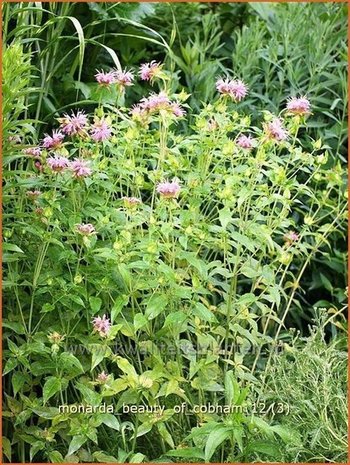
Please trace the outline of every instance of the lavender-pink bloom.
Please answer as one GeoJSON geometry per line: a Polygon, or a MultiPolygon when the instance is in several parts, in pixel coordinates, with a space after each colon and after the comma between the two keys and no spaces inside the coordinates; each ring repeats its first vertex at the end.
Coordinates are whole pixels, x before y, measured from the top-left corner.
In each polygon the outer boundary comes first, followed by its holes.
{"type": "Polygon", "coordinates": [[[100,85],[104,86],[108,86],[116,83],[116,75],[115,71],[103,72],[105,71],[97,71],[97,72],[95,75],[96,80],[100,85]]]}
{"type": "Polygon", "coordinates": [[[34,158],[40,158],[41,154],[41,150],[40,147],[31,147],[26,149],[25,150],[24,148],[23,153],[34,158]]]}
{"type": "Polygon", "coordinates": [[[240,101],[247,95],[248,89],[246,85],[243,81],[239,80],[231,80],[227,78],[225,79],[220,78],[216,83],[216,87],[219,93],[230,97],[234,100],[238,102],[240,101]]]}
{"type": "Polygon", "coordinates": [[[142,80],[144,80],[148,81],[152,79],[157,76],[161,70],[163,64],[159,63],[158,63],[154,60],[153,60],[149,63],[147,63],[141,64],[139,73],[142,80]]]}
{"type": "Polygon", "coordinates": [[[85,113],[81,111],[77,111],[77,113],[72,112],[70,116],[66,114],[60,119],[61,123],[60,127],[63,133],[70,135],[75,135],[81,133],[87,124],[87,117],[85,113]]]}
{"type": "Polygon", "coordinates": [[[55,172],[60,172],[64,170],[69,167],[69,160],[65,157],[64,157],[56,155],[55,156],[47,158],[46,162],[50,169],[55,172]]]}
{"type": "Polygon", "coordinates": [[[124,70],[125,71],[115,71],[115,75],[116,83],[122,87],[131,86],[133,85],[134,76],[132,72],[124,70]]]}
{"type": "Polygon", "coordinates": [[[181,107],[181,105],[177,103],[173,103],[171,106],[171,110],[174,115],[174,116],[179,117],[179,118],[184,116],[186,114],[185,110],[181,107]]]}
{"type": "Polygon", "coordinates": [[[60,146],[64,138],[64,134],[60,131],[54,130],[52,134],[52,136],[46,134],[42,142],[42,146],[47,149],[54,149],[60,146]]]}
{"type": "Polygon", "coordinates": [[[306,115],[310,113],[310,107],[311,109],[310,101],[305,97],[300,97],[298,98],[294,97],[289,99],[287,103],[286,108],[289,113],[300,115],[306,115]]]}
{"type": "Polygon", "coordinates": [[[285,233],[284,239],[288,245],[290,245],[294,242],[298,241],[299,239],[299,234],[298,234],[294,231],[289,231],[286,235],[285,233]]]}
{"type": "Polygon", "coordinates": [[[281,119],[277,118],[275,118],[266,125],[267,134],[271,139],[275,139],[277,141],[282,141],[287,139],[288,137],[288,133],[284,127],[283,128],[283,123],[281,119]]]}
{"type": "Polygon", "coordinates": [[[177,198],[179,194],[181,188],[179,182],[174,179],[172,182],[166,181],[158,184],[156,189],[158,193],[162,196],[166,198],[177,198]]]}
{"type": "Polygon", "coordinates": [[[81,177],[85,177],[91,175],[92,171],[87,161],[80,159],[76,158],[71,162],[69,168],[73,171],[73,175],[78,178],[81,177]]]}
{"type": "Polygon", "coordinates": [[[162,109],[169,109],[171,103],[168,96],[163,92],[161,92],[158,94],[153,93],[147,98],[143,98],[140,103],[141,108],[150,112],[158,111],[162,109]]]}
{"type": "Polygon", "coordinates": [[[96,121],[93,125],[91,129],[91,136],[95,141],[100,142],[108,139],[111,135],[111,129],[110,127],[105,120],[101,119],[103,120],[96,121]]]}
{"type": "Polygon", "coordinates": [[[111,375],[106,374],[105,371],[103,371],[98,375],[97,380],[98,382],[102,384],[106,383],[110,376],[111,375]]]}
{"type": "Polygon", "coordinates": [[[250,149],[254,147],[254,140],[251,136],[241,135],[240,135],[237,140],[237,145],[244,149],[250,149]]]}
{"type": "Polygon", "coordinates": [[[220,93],[224,95],[229,95],[230,91],[230,82],[232,82],[228,79],[227,78],[225,79],[220,78],[216,83],[216,88],[218,91],[220,93]]]}
{"type": "Polygon", "coordinates": [[[90,223],[86,224],[82,223],[83,224],[78,224],[76,227],[78,232],[82,235],[87,236],[94,234],[96,232],[94,226],[91,224],[90,223]]]}
{"type": "Polygon", "coordinates": [[[134,207],[139,204],[142,203],[141,200],[135,197],[122,197],[122,201],[123,200],[126,207],[130,208],[134,207]]]}
{"type": "Polygon", "coordinates": [[[108,336],[109,332],[110,332],[111,324],[110,320],[104,314],[102,318],[98,316],[98,317],[93,318],[92,322],[93,320],[94,331],[99,332],[100,336],[104,337],[108,336]]]}

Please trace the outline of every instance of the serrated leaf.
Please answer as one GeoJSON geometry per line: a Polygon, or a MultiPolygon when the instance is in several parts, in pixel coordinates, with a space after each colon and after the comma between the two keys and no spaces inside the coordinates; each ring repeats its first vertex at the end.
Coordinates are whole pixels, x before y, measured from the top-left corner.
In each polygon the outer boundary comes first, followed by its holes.
{"type": "Polygon", "coordinates": [[[43,388],[43,400],[44,404],[52,397],[58,392],[61,390],[62,384],[60,379],[56,377],[49,377],[46,381],[43,388]]]}

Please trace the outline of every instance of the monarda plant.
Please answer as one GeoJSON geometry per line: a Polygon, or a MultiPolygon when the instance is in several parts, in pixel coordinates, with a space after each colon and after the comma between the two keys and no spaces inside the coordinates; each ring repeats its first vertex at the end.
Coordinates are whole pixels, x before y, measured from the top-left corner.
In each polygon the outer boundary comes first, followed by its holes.
{"type": "Polygon", "coordinates": [[[308,306],[301,280],[310,263],[327,250],[343,234],[346,215],[345,174],[339,164],[327,169],[327,147],[307,137],[307,125],[313,110],[306,96],[291,97],[277,116],[267,111],[254,115],[255,126],[242,110],[251,90],[240,79],[220,78],[216,84],[218,98],[195,115],[186,103],[188,94],[172,92],[171,74],[159,63],[142,64],[139,78],[154,89],[130,109],[110,102],[113,94],[120,103],[136,77],[128,70],[97,71],[96,108],[92,115],[78,108],[57,117],[57,125],[37,143],[19,147],[4,176],[4,248],[6,266],[4,332],[6,343],[4,428],[6,457],[13,461],[59,461],[136,462],[155,460],[229,461],[285,459],[288,447],[298,448],[301,438],[296,430],[279,425],[271,412],[259,412],[257,405],[262,379],[289,320],[290,313],[308,306]],[[222,410],[209,411],[208,405],[233,407],[223,416],[222,410]],[[305,147],[299,142],[302,133],[305,147]]]}

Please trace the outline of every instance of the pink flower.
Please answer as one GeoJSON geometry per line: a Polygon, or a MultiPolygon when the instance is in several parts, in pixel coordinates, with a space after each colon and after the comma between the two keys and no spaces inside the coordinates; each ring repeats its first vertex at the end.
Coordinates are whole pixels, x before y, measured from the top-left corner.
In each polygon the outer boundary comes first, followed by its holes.
{"type": "Polygon", "coordinates": [[[21,143],[21,137],[18,135],[10,135],[8,138],[8,140],[10,143],[19,144],[21,143]]]}
{"type": "Polygon", "coordinates": [[[95,75],[96,80],[100,85],[104,86],[108,86],[116,83],[116,76],[115,71],[106,72],[97,70],[97,72],[95,75]]]}
{"type": "Polygon", "coordinates": [[[222,79],[220,78],[216,83],[216,88],[220,94],[229,95],[230,91],[230,82],[232,82],[228,79],[222,79]]]}
{"type": "Polygon", "coordinates": [[[168,198],[177,198],[179,194],[181,188],[178,181],[174,179],[172,182],[166,181],[158,184],[156,189],[159,194],[163,197],[168,198]]]}
{"type": "Polygon", "coordinates": [[[299,240],[299,236],[296,232],[292,231],[289,231],[286,235],[285,233],[284,239],[288,245],[290,245],[294,242],[298,241],[299,240]]]}
{"type": "Polygon", "coordinates": [[[123,87],[130,86],[134,85],[133,84],[134,76],[132,72],[124,70],[125,71],[115,71],[115,79],[117,84],[123,87]]]}
{"type": "Polygon", "coordinates": [[[142,80],[144,80],[148,81],[154,79],[159,73],[160,72],[163,65],[161,63],[157,63],[154,59],[149,63],[147,63],[141,64],[139,73],[142,80]]]}
{"type": "Polygon", "coordinates": [[[94,328],[93,329],[101,335],[99,336],[105,337],[109,334],[111,326],[111,322],[110,321],[106,316],[107,315],[103,315],[103,317],[96,317],[92,320],[94,328]]]}
{"type": "Polygon", "coordinates": [[[64,133],[63,135],[61,131],[53,131],[52,136],[50,136],[46,134],[43,140],[42,144],[44,148],[49,149],[54,149],[60,146],[64,138],[64,133]]]}
{"type": "Polygon", "coordinates": [[[101,120],[95,122],[91,129],[91,136],[95,141],[100,142],[108,139],[111,135],[111,129],[105,120],[101,119],[101,120]]]}
{"type": "Polygon", "coordinates": [[[247,86],[240,80],[231,80],[227,78],[225,79],[219,79],[216,83],[216,87],[219,93],[226,95],[230,97],[234,100],[238,102],[242,100],[247,94],[248,90],[247,86]]]}
{"type": "Polygon", "coordinates": [[[298,115],[305,115],[310,113],[310,107],[311,109],[310,101],[305,97],[300,97],[298,98],[294,97],[289,99],[286,106],[287,111],[290,113],[298,115]]]}
{"type": "Polygon", "coordinates": [[[40,172],[43,171],[43,165],[38,161],[37,160],[34,164],[34,165],[40,172]]]}
{"type": "Polygon", "coordinates": [[[147,115],[147,110],[144,109],[141,104],[137,104],[139,105],[133,105],[130,112],[132,117],[135,119],[139,120],[145,118],[147,115]]]}
{"type": "Polygon", "coordinates": [[[78,224],[76,227],[78,232],[82,235],[87,236],[94,234],[96,232],[94,226],[91,224],[90,223],[86,224],[82,223],[83,224],[78,224]]]}
{"type": "Polygon", "coordinates": [[[150,112],[158,111],[164,109],[169,109],[171,103],[168,97],[164,92],[160,92],[159,94],[152,93],[148,98],[144,98],[142,99],[140,104],[141,108],[150,112]]]}
{"type": "Polygon", "coordinates": [[[132,208],[143,202],[141,200],[135,197],[122,197],[123,202],[124,200],[124,205],[129,208],[132,208]]]}
{"type": "Polygon", "coordinates": [[[278,118],[275,118],[266,125],[265,127],[269,138],[274,139],[277,141],[282,141],[287,139],[288,137],[288,133],[284,127],[283,128],[282,120],[278,118]]]}
{"type": "Polygon", "coordinates": [[[173,103],[171,106],[172,113],[177,117],[183,117],[186,113],[184,109],[177,103],[173,103]]]}
{"type": "Polygon", "coordinates": [[[88,176],[92,174],[92,171],[88,164],[85,160],[76,158],[71,162],[69,166],[72,171],[73,171],[73,175],[78,178],[80,177],[84,177],[88,176]]]}
{"type": "Polygon", "coordinates": [[[34,190],[32,191],[27,191],[26,194],[31,200],[36,200],[37,197],[41,195],[41,192],[38,190],[34,190]]]}
{"type": "Polygon", "coordinates": [[[110,376],[110,375],[107,374],[103,371],[98,375],[97,380],[99,383],[103,384],[107,382],[110,376]]]}
{"type": "Polygon", "coordinates": [[[230,95],[234,100],[239,102],[240,101],[247,95],[248,89],[246,85],[240,80],[235,80],[230,82],[230,95]]]}
{"type": "Polygon", "coordinates": [[[50,169],[55,172],[60,172],[64,170],[69,167],[69,160],[65,157],[64,157],[56,155],[55,156],[47,158],[46,162],[50,169]]]}
{"type": "Polygon", "coordinates": [[[72,112],[70,117],[66,114],[60,119],[61,123],[60,127],[63,133],[70,135],[75,135],[81,133],[84,128],[87,124],[87,117],[85,113],[81,111],[77,111],[76,115],[72,112]]]}
{"type": "Polygon", "coordinates": [[[25,150],[24,148],[23,153],[34,158],[40,158],[41,154],[41,150],[40,147],[31,147],[26,149],[25,150]]]}
{"type": "Polygon", "coordinates": [[[249,149],[253,148],[254,144],[254,140],[251,136],[247,136],[242,134],[242,135],[239,136],[237,140],[237,144],[242,148],[245,149],[249,149]]]}

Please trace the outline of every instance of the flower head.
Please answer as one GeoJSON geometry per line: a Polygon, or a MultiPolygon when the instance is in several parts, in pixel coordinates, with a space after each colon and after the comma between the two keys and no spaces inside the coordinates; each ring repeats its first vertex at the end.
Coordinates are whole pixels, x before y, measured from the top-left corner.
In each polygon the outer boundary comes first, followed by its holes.
{"type": "Polygon", "coordinates": [[[56,155],[51,157],[47,158],[46,162],[50,169],[55,172],[60,172],[64,170],[69,167],[70,163],[68,159],[65,157],[56,155]]]}
{"type": "Polygon", "coordinates": [[[42,142],[42,146],[47,149],[54,149],[60,146],[64,138],[64,134],[60,131],[53,131],[52,136],[46,134],[42,142]]]}
{"type": "Polygon", "coordinates": [[[288,133],[286,129],[283,126],[282,120],[278,118],[275,118],[266,125],[266,131],[269,138],[274,139],[277,141],[282,141],[287,139],[288,137],[288,133]]]}
{"type": "Polygon", "coordinates": [[[160,74],[163,64],[159,63],[154,60],[153,60],[149,63],[147,63],[141,64],[139,73],[142,80],[144,80],[148,81],[152,80],[160,74]]]}
{"type": "Polygon", "coordinates": [[[297,115],[306,115],[310,113],[310,109],[311,107],[310,102],[305,96],[303,97],[298,97],[300,98],[294,97],[290,98],[288,102],[287,103],[286,108],[289,113],[297,115]]]}
{"type": "Polygon", "coordinates": [[[78,224],[76,227],[77,231],[82,235],[87,236],[94,234],[96,231],[93,225],[89,223],[87,224],[81,223],[83,224],[78,224]]]}
{"type": "Polygon", "coordinates": [[[248,89],[246,85],[240,80],[231,80],[227,78],[225,79],[220,78],[216,83],[216,87],[219,93],[226,95],[230,97],[237,102],[241,101],[248,93],[248,89]]]}
{"type": "Polygon", "coordinates": [[[116,83],[116,75],[115,71],[103,72],[105,71],[98,71],[97,69],[97,73],[95,75],[96,81],[102,86],[108,86],[116,83]]]}
{"type": "Polygon", "coordinates": [[[179,183],[177,180],[173,179],[174,180],[170,182],[168,181],[162,182],[158,184],[156,189],[159,194],[163,197],[168,198],[177,198],[179,194],[181,188],[179,183]]]}
{"type": "Polygon", "coordinates": [[[104,119],[95,122],[92,127],[91,130],[91,136],[95,141],[100,142],[108,139],[111,135],[111,129],[110,127],[104,119]]]}
{"type": "Polygon", "coordinates": [[[164,92],[160,92],[159,94],[152,93],[148,98],[143,98],[140,103],[141,108],[149,112],[154,112],[156,111],[169,109],[171,103],[169,98],[164,92]]]}
{"type": "Polygon", "coordinates": [[[107,382],[110,376],[111,375],[106,374],[105,371],[103,371],[98,375],[97,380],[99,383],[103,384],[107,382]]]}
{"type": "Polygon", "coordinates": [[[88,164],[88,162],[82,159],[75,158],[69,165],[70,168],[73,172],[74,177],[78,177],[77,178],[89,176],[91,175],[92,171],[88,164]]]}
{"type": "Polygon", "coordinates": [[[253,148],[254,144],[254,140],[251,136],[247,136],[242,134],[242,135],[239,136],[237,140],[237,145],[244,149],[250,150],[249,149],[253,148]]]}
{"type": "Polygon", "coordinates": [[[129,208],[133,208],[137,206],[139,204],[143,202],[138,198],[134,197],[122,197],[122,199],[124,202],[125,207],[129,208]]]}
{"type": "Polygon", "coordinates": [[[31,148],[24,149],[23,152],[24,154],[34,158],[40,158],[41,154],[41,150],[40,147],[29,147],[31,148]]]}
{"type": "Polygon", "coordinates": [[[248,89],[246,85],[240,80],[235,80],[230,82],[230,95],[234,100],[239,102],[240,101],[247,95],[248,89]]]}
{"type": "Polygon", "coordinates": [[[181,118],[182,117],[186,114],[185,110],[181,107],[181,105],[175,102],[176,103],[172,103],[171,108],[171,110],[174,116],[177,117],[181,118]]]}
{"type": "Polygon", "coordinates": [[[290,245],[294,242],[298,241],[299,239],[299,234],[298,234],[294,231],[289,231],[288,233],[284,235],[284,239],[287,244],[290,245]]]}
{"type": "Polygon", "coordinates": [[[127,71],[125,70],[123,71],[115,71],[115,82],[122,87],[132,86],[133,85],[134,75],[131,71],[127,71]]]}
{"type": "Polygon", "coordinates": [[[75,115],[72,111],[71,116],[65,114],[64,117],[59,119],[61,123],[60,127],[63,133],[69,135],[73,135],[80,134],[84,128],[87,124],[87,117],[85,113],[81,111],[77,111],[75,115]]]}
{"type": "Polygon", "coordinates": [[[103,315],[102,318],[100,316],[93,318],[92,323],[93,321],[93,329],[100,334],[100,336],[104,337],[108,336],[109,332],[110,332],[111,324],[110,320],[105,316],[107,315],[103,315]]]}
{"type": "Polygon", "coordinates": [[[41,194],[42,193],[38,190],[34,190],[30,191],[27,191],[26,194],[31,200],[36,200],[41,194]]]}

